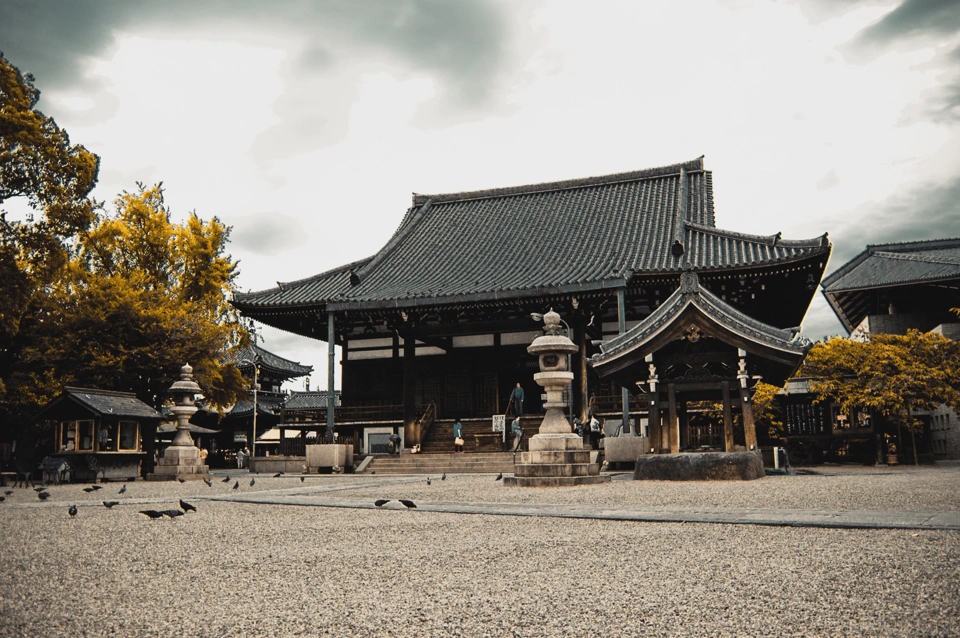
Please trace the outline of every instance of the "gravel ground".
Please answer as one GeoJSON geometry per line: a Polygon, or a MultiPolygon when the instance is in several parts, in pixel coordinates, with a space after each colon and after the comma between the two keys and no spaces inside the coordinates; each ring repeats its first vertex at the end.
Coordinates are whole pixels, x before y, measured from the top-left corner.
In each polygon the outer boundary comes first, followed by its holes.
{"type": "MultiPolygon", "coordinates": [[[[76,485],[51,488],[53,503],[40,503],[32,491],[19,489],[0,506],[0,636],[288,636],[303,635],[466,636],[807,635],[946,636],[960,633],[960,532],[810,529],[698,524],[662,524],[260,505],[206,501],[203,496],[232,493],[231,484],[132,483],[120,498],[117,483],[88,495],[76,485]],[[153,521],[137,513],[139,500],[156,501],[155,510],[174,506],[179,497],[194,498],[199,511],[179,518],[153,521]],[[104,499],[123,499],[112,511],[95,504],[104,499]],[[65,510],[72,502],[82,506],[75,520],[65,510]]],[[[422,478],[388,477],[258,478],[253,488],[242,474],[240,492],[268,489],[322,490],[358,486],[342,494],[443,500],[780,508],[957,510],[960,467],[885,470],[818,468],[835,476],[775,477],[749,483],[638,483],[619,480],[604,486],[548,490],[505,489],[490,476],[452,476],[428,486],[422,478]]]]}

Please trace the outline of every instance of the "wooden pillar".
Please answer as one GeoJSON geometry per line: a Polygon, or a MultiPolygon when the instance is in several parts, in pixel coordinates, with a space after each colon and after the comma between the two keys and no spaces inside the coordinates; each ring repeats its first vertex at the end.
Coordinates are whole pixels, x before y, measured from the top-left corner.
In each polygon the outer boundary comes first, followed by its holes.
{"type": "Polygon", "coordinates": [[[653,451],[646,450],[644,451],[658,454],[662,451],[662,433],[660,407],[659,391],[649,394],[648,421],[648,440],[649,446],[653,451]]]}
{"type": "Polygon", "coordinates": [[[415,425],[417,417],[415,400],[416,396],[416,339],[412,330],[406,330],[404,335],[403,380],[404,443],[408,447],[419,443],[415,425]]]}
{"type": "Polygon", "coordinates": [[[752,403],[750,400],[750,392],[748,389],[740,388],[740,395],[744,429],[745,443],[748,450],[757,450],[757,442],[752,403]]]}
{"type": "Polygon", "coordinates": [[[734,448],[734,439],[733,424],[731,404],[730,385],[729,381],[722,381],[722,390],[723,420],[724,443],[726,452],[732,452],[734,448]]]}
{"type": "Polygon", "coordinates": [[[573,324],[574,342],[579,350],[571,356],[574,379],[571,389],[574,393],[573,398],[573,413],[570,418],[578,417],[583,424],[587,422],[588,393],[587,370],[587,359],[585,321],[582,314],[578,312],[573,316],[573,324]]]}
{"type": "Polygon", "coordinates": [[[686,400],[684,399],[678,402],[678,425],[680,437],[680,446],[685,449],[690,449],[690,431],[686,400]]]}
{"type": "Polygon", "coordinates": [[[334,313],[328,312],[327,318],[328,328],[328,385],[326,423],[326,431],[325,435],[326,443],[334,443],[335,419],[335,320],[334,313]]]}
{"type": "Polygon", "coordinates": [[[670,453],[679,453],[678,409],[677,411],[676,390],[675,384],[671,383],[668,386],[668,406],[669,412],[668,433],[669,447],[670,453]]]}
{"type": "MultiPolygon", "coordinates": [[[[631,436],[635,435],[631,426],[629,401],[630,399],[629,390],[624,386],[621,391],[622,405],[622,436],[631,436]]],[[[623,335],[626,331],[625,289],[625,287],[617,289],[618,315],[619,334],[623,335]]]]}

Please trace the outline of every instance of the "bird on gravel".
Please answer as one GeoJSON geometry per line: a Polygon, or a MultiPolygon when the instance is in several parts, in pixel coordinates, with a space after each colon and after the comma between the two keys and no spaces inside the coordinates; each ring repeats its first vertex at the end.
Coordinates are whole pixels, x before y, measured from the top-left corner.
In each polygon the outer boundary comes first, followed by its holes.
{"type": "Polygon", "coordinates": [[[153,510],[144,510],[139,512],[140,513],[145,515],[154,520],[162,517],[164,513],[159,511],[153,510]]]}
{"type": "Polygon", "coordinates": [[[98,490],[102,489],[104,488],[100,485],[93,484],[95,485],[91,485],[91,489],[95,491],[98,490]]]}
{"type": "Polygon", "coordinates": [[[73,506],[72,504],[68,510],[68,512],[71,518],[75,517],[78,511],[76,505],[74,504],[73,506]]]}
{"type": "Polygon", "coordinates": [[[231,479],[231,477],[227,476],[220,482],[225,483],[229,483],[229,482],[231,479]]]}
{"type": "Polygon", "coordinates": [[[305,479],[305,477],[301,476],[300,478],[300,482],[303,483],[305,479]]]}
{"type": "Polygon", "coordinates": [[[119,501],[103,501],[103,505],[108,509],[110,509],[115,506],[119,504],[119,501]]]}
{"type": "Polygon", "coordinates": [[[377,509],[381,509],[383,505],[390,502],[390,499],[380,499],[376,501],[375,502],[374,504],[377,509]]]}
{"type": "Polygon", "coordinates": [[[191,511],[195,512],[197,511],[196,507],[189,503],[188,503],[181,499],[179,502],[180,507],[186,512],[191,511]]]}
{"type": "Polygon", "coordinates": [[[96,490],[93,489],[95,488],[89,487],[85,487],[87,488],[83,488],[83,491],[87,493],[91,493],[96,490]]]}
{"type": "Polygon", "coordinates": [[[11,490],[5,490],[4,493],[7,496],[9,496],[13,494],[13,491],[11,490]]]}
{"type": "Polygon", "coordinates": [[[426,481],[426,483],[428,486],[431,485],[431,479],[428,477],[426,481]]]}
{"type": "Polygon", "coordinates": [[[236,481],[232,489],[235,490],[237,490],[239,487],[239,481],[236,481]]]}
{"type": "Polygon", "coordinates": [[[371,471],[371,475],[375,475],[376,473],[375,469],[374,471],[371,471]]]}
{"type": "Polygon", "coordinates": [[[37,497],[41,500],[45,500],[51,496],[48,492],[39,492],[37,497]]]}
{"type": "Polygon", "coordinates": [[[178,516],[183,516],[185,513],[177,509],[167,509],[169,510],[164,510],[160,513],[171,518],[174,518],[178,516]]]}
{"type": "Polygon", "coordinates": [[[255,485],[255,478],[251,478],[249,485],[251,486],[251,487],[255,485]]]}
{"type": "Polygon", "coordinates": [[[503,475],[501,471],[495,479],[495,481],[499,481],[503,479],[503,475]]]}
{"type": "Polygon", "coordinates": [[[400,499],[400,502],[408,509],[416,509],[416,505],[413,501],[404,499],[400,499]]]}
{"type": "Polygon", "coordinates": [[[44,487],[33,487],[34,491],[39,493],[40,492],[44,491],[48,488],[44,487]]]}
{"type": "Polygon", "coordinates": [[[0,496],[0,503],[4,502],[6,499],[6,497],[4,496],[0,496]]]}
{"type": "Polygon", "coordinates": [[[446,479],[446,475],[444,472],[441,477],[441,481],[445,481],[446,479]]]}
{"type": "Polygon", "coordinates": [[[127,489],[127,485],[125,484],[124,484],[119,491],[118,494],[123,494],[125,493],[127,489]]]}
{"type": "Polygon", "coordinates": [[[279,472],[272,477],[274,478],[279,478],[281,477],[283,473],[281,472],[279,472]]]}
{"type": "Polygon", "coordinates": [[[209,487],[212,487],[212,482],[210,479],[206,478],[203,479],[203,480],[205,484],[209,487]]]}
{"type": "Polygon", "coordinates": [[[178,477],[178,479],[177,480],[182,484],[186,482],[184,478],[178,477]]]}

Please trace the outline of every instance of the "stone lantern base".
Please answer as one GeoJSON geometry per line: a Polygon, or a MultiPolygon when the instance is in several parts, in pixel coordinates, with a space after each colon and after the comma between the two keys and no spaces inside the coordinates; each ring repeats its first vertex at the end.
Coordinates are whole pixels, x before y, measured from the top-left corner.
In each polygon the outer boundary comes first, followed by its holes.
{"type": "Polygon", "coordinates": [[[566,487],[610,482],[611,476],[600,476],[600,467],[598,463],[591,463],[591,450],[583,448],[582,439],[574,434],[537,434],[529,440],[529,451],[520,453],[518,460],[515,464],[515,477],[504,477],[504,485],[523,487],[566,487]]]}
{"type": "Polygon", "coordinates": [[[182,479],[187,480],[199,480],[209,477],[209,466],[205,465],[200,455],[200,450],[194,446],[182,446],[172,445],[164,451],[164,455],[159,459],[152,473],[146,475],[146,481],[158,481],[182,479]]]}

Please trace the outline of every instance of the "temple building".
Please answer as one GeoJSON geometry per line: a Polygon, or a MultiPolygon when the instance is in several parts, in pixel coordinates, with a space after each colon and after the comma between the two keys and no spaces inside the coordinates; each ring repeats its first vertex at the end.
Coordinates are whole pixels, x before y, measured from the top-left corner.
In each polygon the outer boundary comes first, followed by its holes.
{"type": "MultiPolygon", "coordinates": [[[[539,333],[538,317],[552,309],[561,315],[578,350],[571,359],[575,377],[570,402],[574,416],[601,415],[632,432],[649,413],[649,394],[635,384],[646,381],[648,345],[679,362],[672,372],[664,357],[663,378],[706,365],[711,375],[722,375],[737,398],[741,359],[750,377],[780,378],[801,356],[795,337],[832,251],[826,235],[806,240],[787,240],[778,234],[762,236],[719,229],[715,223],[712,175],[701,158],[669,166],[603,176],[480,191],[427,195],[415,194],[394,235],[376,255],[267,290],[236,295],[232,303],[246,316],[287,331],[342,346],[342,405],[336,413],[337,432],[358,442],[367,428],[398,427],[406,447],[421,444],[426,452],[434,436],[456,417],[490,431],[491,417],[505,413],[512,389],[519,383],[524,392],[524,415],[541,413],[542,397],[533,379],[538,363],[525,349],[539,333]],[[715,362],[685,348],[698,339],[674,343],[688,326],[675,324],[667,340],[644,320],[669,320],[678,294],[704,316],[693,321],[716,349],[715,362]],[[587,359],[600,353],[600,343],[614,340],[636,326],[645,335],[631,342],[645,354],[621,360],[620,373],[601,376],[599,360],[591,368],[587,359]],[[723,315],[718,340],[712,331],[714,316],[723,315]],[[678,293],[684,273],[689,274],[686,292],[678,293]]],[[[664,450],[681,446],[684,434],[671,425],[661,430],[664,450]]],[[[718,401],[723,384],[716,379],[711,391],[718,401]]],[[[696,390],[674,388],[693,397],[696,390]]]]}
{"type": "MultiPolygon", "coordinates": [[[[823,294],[852,339],[866,339],[871,334],[905,334],[912,329],[928,332],[937,332],[950,339],[960,339],[960,320],[950,309],[960,307],[960,238],[870,245],[822,281],[823,294]]],[[[791,381],[782,400],[791,458],[817,463],[823,461],[887,462],[896,457],[912,457],[912,437],[895,440],[896,430],[863,408],[847,413],[829,402],[814,403],[806,378],[791,381]]],[[[923,432],[916,437],[918,459],[960,459],[960,421],[952,409],[942,406],[935,411],[914,413],[923,423],[923,432]]]]}

